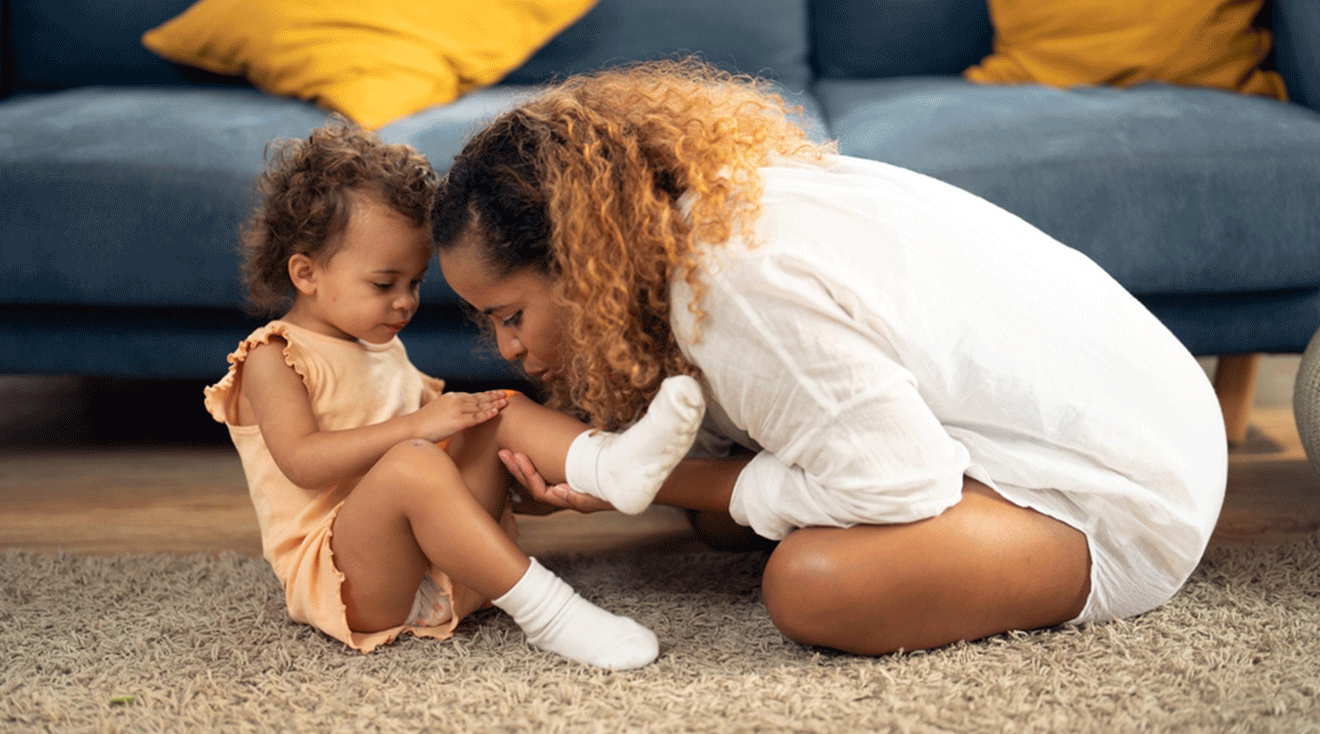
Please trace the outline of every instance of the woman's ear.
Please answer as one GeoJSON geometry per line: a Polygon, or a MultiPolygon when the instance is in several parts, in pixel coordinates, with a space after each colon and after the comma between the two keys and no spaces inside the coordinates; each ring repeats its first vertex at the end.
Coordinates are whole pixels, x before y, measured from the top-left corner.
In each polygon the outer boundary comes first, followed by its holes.
{"type": "Polygon", "coordinates": [[[288,262],[288,274],[293,285],[302,295],[312,295],[316,288],[316,263],[307,255],[300,252],[291,256],[288,262]]]}

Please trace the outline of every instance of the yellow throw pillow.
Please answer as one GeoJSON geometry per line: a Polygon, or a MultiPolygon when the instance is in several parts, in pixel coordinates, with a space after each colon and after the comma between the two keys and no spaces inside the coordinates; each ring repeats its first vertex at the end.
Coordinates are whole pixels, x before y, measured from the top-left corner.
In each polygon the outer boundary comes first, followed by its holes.
{"type": "Polygon", "coordinates": [[[199,0],[182,14],[143,35],[142,42],[150,50],[166,59],[221,74],[244,76],[266,92],[312,100],[367,127],[376,128],[429,106],[449,102],[472,88],[495,83],[590,8],[597,0],[199,0]]]}
{"type": "Polygon", "coordinates": [[[1286,99],[1285,83],[1277,73],[1259,68],[1271,48],[1270,32],[1253,24],[1265,0],[988,0],[990,15],[995,28],[994,51],[979,64],[964,71],[964,78],[983,83],[1039,83],[1061,87],[1096,84],[1126,86],[1153,81],[1192,86],[1212,87],[1286,99]]]}

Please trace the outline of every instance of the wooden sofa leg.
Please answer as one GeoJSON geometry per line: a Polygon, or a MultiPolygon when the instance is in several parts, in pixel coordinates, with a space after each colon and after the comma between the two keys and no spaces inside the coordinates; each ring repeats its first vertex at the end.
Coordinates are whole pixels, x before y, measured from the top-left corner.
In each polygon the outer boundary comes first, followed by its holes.
{"type": "Polygon", "coordinates": [[[1229,445],[1238,445],[1246,440],[1257,377],[1262,355],[1256,354],[1219,355],[1213,383],[1220,403],[1229,445]]]}

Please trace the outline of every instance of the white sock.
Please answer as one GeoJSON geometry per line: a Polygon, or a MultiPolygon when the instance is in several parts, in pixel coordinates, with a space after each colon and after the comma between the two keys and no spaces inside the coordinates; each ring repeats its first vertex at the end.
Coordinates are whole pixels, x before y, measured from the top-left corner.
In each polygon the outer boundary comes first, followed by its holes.
{"type": "Polygon", "coordinates": [[[681,375],[665,379],[644,416],[631,427],[620,433],[601,433],[583,432],[571,444],[566,457],[566,479],[573,489],[608,501],[619,511],[629,514],[638,514],[650,505],[663,482],[692,446],[704,415],[705,401],[699,384],[691,376],[681,375]]]}
{"type": "Polygon", "coordinates": [[[507,592],[493,601],[494,605],[511,615],[533,645],[576,661],[612,670],[627,670],[641,667],[655,660],[658,655],[658,642],[654,633],[629,618],[612,614],[594,605],[579,595],[564,581],[532,557],[530,566],[519,581],[507,592]]]}

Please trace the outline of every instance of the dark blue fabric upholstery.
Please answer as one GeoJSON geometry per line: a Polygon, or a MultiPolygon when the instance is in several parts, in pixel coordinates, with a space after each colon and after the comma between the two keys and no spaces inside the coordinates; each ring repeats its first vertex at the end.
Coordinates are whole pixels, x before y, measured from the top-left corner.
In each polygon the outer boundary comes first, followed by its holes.
{"type": "MultiPolygon", "coordinates": [[[[224,374],[225,358],[263,320],[248,317],[233,309],[127,308],[0,307],[0,352],[6,372],[86,374],[125,377],[214,380],[224,374]]],[[[455,309],[426,305],[410,323],[404,337],[409,355],[420,370],[451,380],[513,379],[517,373],[503,362],[475,328],[455,309]]]]}
{"type": "Polygon", "coordinates": [[[1320,3],[1313,0],[1276,0],[1273,7],[1275,54],[1278,69],[1285,79],[1291,100],[1320,111],[1320,3]]]}
{"type": "Polygon", "coordinates": [[[1301,244],[1320,242],[1320,187],[1315,184],[1320,165],[1320,115],[1278,101],[1210,90],[1153,85],[1127,90],[1089,86],[1066,90],[1035,86],[1002,87],[975,85],[955,77],[912,77],[868,80],[822,80],[816,89],[843,153],[885,161],[933,175],[993,201],[1084,252],[1135,293],[1233,292],[1320,286],[1320,248],[1301,244]]]}
{"type": "Polygon", "coordinates": [[[0,135],[24,144],[0,148],[0,162],[7,174],[0,178],[0,290],[6,303],[178,306],[234,306],[241,303],[236,254],[238,227],[254,206],[253,189],[268,141],[279,136],[302,136],[327,119],[325,113],[310,105],[267,96],[253,89],[212,89],[89,87],[18,98],[0,106],[0,135]]]}
{"type": "Polygon", "coordinates": [[[1140,300],[1196,355],[1255,353],[1300,353],[1305,350],[1311,333],[1320,325],[1320,289],[1295,289],[1291,290],[1217,294],[1180,294],[1139,296],[1140,300]]]}
{"type": "MultiPolygon", "coordinates": [[[[990,51],[993,34],[984,0],[601,0],[596,7],[497,85],[402,119],[380,130],[388,141],[412,143],[443,172],[471,133],[544,80],[629,60],[695,53],[726,68],[775,78],[791,101],[802,105],[818,139],[837,138],[842,151],[920,170],[983,195],[1091,256],[1141,298],[1196,354],[1302,350],[1320,324],[1320,34],[1320,2],[1276,0],[1271,10],[1278,68],[1288,86],[1293,103],[1158,85],[1129,89],[973,86],[957,75],[990,51]]],[[[303,137],[329,117],[311,104],[262,94],[241,79],[208,75],[164,62],[140,47],[140,34],[185,9],[193,0],[0,0],[0,308],[0,371],[67,372],[124,376],[214,378],[227,352],[258,322],[243,313],[237,259],[238,228],[254,204],[253,188],[268,142],[278,137],[303,137]]],[[[492,356],[456,307],[457,299],[434,270],[423,287],[424,307],[405,335],[408,349],[421,368],[454,380],[505,379],[510,370],[492,356]]]]}
{"type": "Polygon", "coordinates": [[[694,53],[729,70],[772,77],[790,91],[802,91],[809,85],[807,0],[675,0],[648,2],[637,0],[600,0],[596,6],[506,78],[505,83],[529,84],[631,60],[642,60],[694,53]]]}
{"type": "MultiPolygon", "coordinates": [[[[262,169],[267,144],[280,137],[302,137],[329,117],[313,105],[268,96],[254,89],[187,89],[95,87],[22,97],[0,106],[0,135],[25,142],[22,146],[0,146],[0,164],[7,174],[0,178],[0,292],[3,302],[196,307],[234,307],[243,303],[237,257],[238,229],[254,205],[253,186],[262,169]]],[[[517,90],[502,88],[481,91],[450,106],[433,108],[380,131],[387,140],[412,144],[445,168],[476,124],[511,103],[517,90]]],[[[428,303],[455,304],[457,299],[436,272],[423,287],[428,303]]]]}
{"type": "Polygon", "coordinates": [[[985,0],[822,0],[811,3],[815,63],[822,77],[859,78],[941,74],[956,75],[991,52],[993,32],[985,0]]]}
{"type": "Polygon", "coordinates": [[[10,14],[7,30],[13,89],[19,90],[51,90],[90,85],[209,84],[222,83],[246,85],[242,78],[228,78],[169,63],[145,49],[139,42],[141,34],[186,10],[194,0],[134,0],[130,3],[95,0],[5,0],[10,14]]]}

